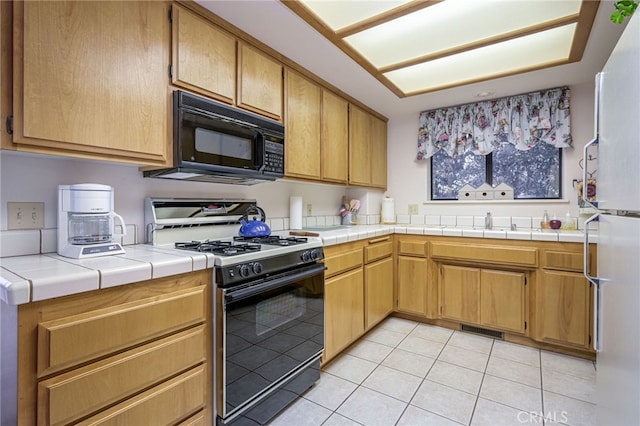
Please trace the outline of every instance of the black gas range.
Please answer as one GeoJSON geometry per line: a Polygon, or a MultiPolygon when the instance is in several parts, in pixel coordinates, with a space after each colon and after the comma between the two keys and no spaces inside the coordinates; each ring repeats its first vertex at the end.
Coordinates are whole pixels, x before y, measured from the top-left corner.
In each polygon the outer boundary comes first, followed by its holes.
{"type": "Polygon", "coordinates": [[[318,238],[296,237],[284,237],[276,235],[261,237],[243,237],[237,236],[225,239],[179,242],[174,243],[177,249],[211,253],[215,256],[215,280],[216,286],[224,288],[236,286],[258,278],[265,278],[277,273],[282,273],[302,266],[316,263],[324,258],[322,243],[318,238]]]}
{"type": "Polygon", "coordinates": [[[214,404],[217,425],[265,424],[318,380],[320,376],[320,362],[324,347],[324,256],[321,239],[313,237],[293,237],[273,235],[260,238],[237,238],[241,218],[246,218],[256,202],[252,200],[148,199],[146,205],[147,241],[155,245],[181,250],[191,250],[206,254],[208,259],[213,259],[213,316],[212,320],[214,404]]]}

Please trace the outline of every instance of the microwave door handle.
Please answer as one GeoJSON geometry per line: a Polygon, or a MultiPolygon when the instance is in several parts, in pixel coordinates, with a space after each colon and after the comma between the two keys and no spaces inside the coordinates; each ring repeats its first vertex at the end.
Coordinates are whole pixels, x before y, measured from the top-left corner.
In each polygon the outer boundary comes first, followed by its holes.
{"type": "Polygon", "coordinates": [[[256,131],[255,139],[256,141],[256,147],[255,168],[258,172],[263,173],[266,166],[266,147],[265,138],[264,134],[260,131],[256,131]]]}

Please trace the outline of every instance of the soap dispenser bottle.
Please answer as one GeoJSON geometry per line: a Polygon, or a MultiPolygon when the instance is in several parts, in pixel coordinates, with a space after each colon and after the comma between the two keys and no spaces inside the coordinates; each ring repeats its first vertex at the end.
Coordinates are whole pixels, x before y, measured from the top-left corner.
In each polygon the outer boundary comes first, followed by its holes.
{"type": "Polygon", "coordinates": [[[548,213],[545,209],[544,212],[541,223],[540,222],[541,229],[550,229],[550,221],[548,213]]]}

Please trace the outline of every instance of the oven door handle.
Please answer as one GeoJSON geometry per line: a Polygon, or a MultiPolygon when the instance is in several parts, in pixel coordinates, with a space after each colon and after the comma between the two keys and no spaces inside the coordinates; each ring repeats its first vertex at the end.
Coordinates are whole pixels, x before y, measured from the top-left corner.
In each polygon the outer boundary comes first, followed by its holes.
{"type": "Polygon", "coordinates": [[[263,292],[279,288],[309,277],[323,273],[328,268],[323,264],[317,264],[302,271],[293,273],[288,275],[247,287],[242,289],[230,291],[226,290],[224,296],[225,304],[227,304],[259,294],[263,292]]]}

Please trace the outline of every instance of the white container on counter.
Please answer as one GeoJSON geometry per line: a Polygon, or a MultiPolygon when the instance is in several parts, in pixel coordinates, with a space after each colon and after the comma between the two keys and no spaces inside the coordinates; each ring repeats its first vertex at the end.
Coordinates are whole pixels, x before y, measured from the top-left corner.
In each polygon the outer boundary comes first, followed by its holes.
{"type": "Polygon", "coordinates": [[[302,221],[303,201],[302,197],[298,196],[290,196],[290,207],[289,224],[289,228],[294,230],[298,230],[302,229],[302,221]]]}
{"type": "Polygon", "coordinates": [[[381,215],[381,223],[386,224],[394,224],[396,223],[394,199],[390,197],[386,197],[382,200],[381,215]]]}

